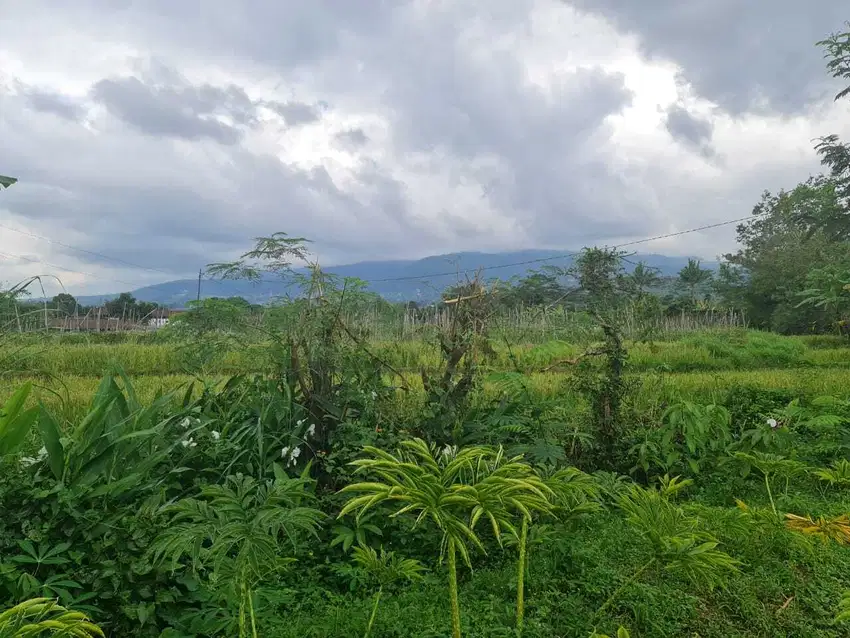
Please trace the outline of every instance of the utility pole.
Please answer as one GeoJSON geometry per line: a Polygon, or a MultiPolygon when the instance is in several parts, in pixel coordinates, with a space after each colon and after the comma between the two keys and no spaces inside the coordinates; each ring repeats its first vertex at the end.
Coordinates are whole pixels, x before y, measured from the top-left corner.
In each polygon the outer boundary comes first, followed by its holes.
{"type": "Polygon", "coordinates": [[[198,279],[197,296],[196,300],[199,301],[200,299],[201,289],[202,273],[202,269],[199,269],[198,279]]]}

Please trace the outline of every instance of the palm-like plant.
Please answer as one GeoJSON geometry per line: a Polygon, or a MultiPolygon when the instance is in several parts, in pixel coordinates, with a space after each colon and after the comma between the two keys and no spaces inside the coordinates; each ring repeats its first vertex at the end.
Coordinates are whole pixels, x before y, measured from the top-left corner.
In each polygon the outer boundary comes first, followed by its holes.
{"type": "Polygon", "coordinates": [[[666,571],[679,573],[693,581],[713,587],[723,582],[724,575],[736,570],[739,562],[717,548],[719,542],[711,535],[699,529],[699,521],[671,502],[658,490],[632,485],[617,497],[616,504],[626,515],[627,521],[636,528],[651,547],[651,557],[607,599],[597,612],[597,617],[612,604],[619,594],[653,566],[662,565],[666,571]]]}
{"type": "Polygon", "coordinates": [[[259,582],[280,572],[296,559],[281,556],[283,541],[288,540],[295,549],[300,534],[315,535],[323,515],[321,511],[305,505],[314,496],[306,489],[308,480],[290,478],[260,483],[251,477],[236,475],[227,478],[226,485],[204,486],[198,498],[186,498],[165,507],[163,512],[172,519],[165,530],[152,544],[151,555],[155,562],[170,562],[172,570],[177,568],[183,558],[188,556],[194,569],[206,568],[236,589],[240,600],[239,619],[239,637],[248,635],[247,624],[250,619],[251,635],[256,638],[257,632],[253,603],[253,590],[259,582]]]}
{"type": "Polygon", "coordinates": [[[33,598],[0,613],[0,638],[33,638],[46,635],[61,636],[68,638],[105,638],[101,629],[80,612],[72,611],[60,606],[55,600],[47,598],[33,598]]]}
{"type": "Polygon", "coordinates": [[[405,580],[412,581],[421,579],[425,568],[420,562],[414,559],[405,558],[392,552],[387,552],[383,547],[379,553],[374,549],[362,544],[353,548],[353,562],[365,572],[378,586],[368,624],[364,638],[370,637],[376,618],[378,607],[384,588],[394,583],[405,580]]]}
{"type": "Polygon", "coordinates": [[[455,449],[448,447],[441,450],[419,438],[402,442],[396,455],[371,446],[363,448],[369,457],[352,462],[358,472],[371,474],[376,480],[347,485],[341,492],[356,493],[343,508],[339,517],[355,511],[360,518],[379,503],[392,502],[400,506],[391,516],[414,515],[414,527],[428,520],[442,532],[441,556],[447,556],[453,638],[461,637],[461,628],[457,584],[457,554],[471,568],[469,548],[485,549],[474,527],[483,517],[490,522],[495,538],[500,540],[504,531],[516,536],[517,532],[512,522],[513,512],[529,513],[533,508],[545,502],[542,493],[518,459],[505,460],[501,449],[474,447],[455,449]]]}
{"type": "Polygon", "coordinates": [[[656,268],[650,267],[644,262],[640,261],[635,266],[630,276],[631,282],[637,292],[638,296],[642,296],[646,291],[659,283],[661,279],[660,274],[660,270],[656,268]]]}
{"type": "Polygon", "coordinates": [[[713,276],[712,271],[702,268],[699,260],[689,258],[686,266],[679,271],[678,275],[680,284],[685,287],[688,291],[692,301],[696,302],[696,294],[698,289],[709,282],[713,276]]]}

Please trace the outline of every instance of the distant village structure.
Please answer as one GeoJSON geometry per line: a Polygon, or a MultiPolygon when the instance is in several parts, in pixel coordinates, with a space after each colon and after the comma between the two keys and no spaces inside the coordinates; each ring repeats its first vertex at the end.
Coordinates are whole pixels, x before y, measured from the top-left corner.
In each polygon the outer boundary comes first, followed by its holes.
{"type": "Polygon", "coordinates": [[[168,325],[171,318],[184,312],[184,309],[158,308],[142,318],[131,318],[109,317],[103,306],[90,309],[84,316],[55,316],[48,321],[50,329],[65,332],[124,332],[153,331],[168,325]]]}

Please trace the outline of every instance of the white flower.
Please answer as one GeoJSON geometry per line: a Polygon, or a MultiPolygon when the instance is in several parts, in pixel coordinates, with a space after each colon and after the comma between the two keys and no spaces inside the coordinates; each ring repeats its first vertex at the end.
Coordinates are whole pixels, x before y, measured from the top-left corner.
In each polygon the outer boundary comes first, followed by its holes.
{"type": "Polygon", "coordinates": [[[315,433],[316,428],[315,424],[311,424],[308,429],[307,432],[307,436],[313,436],[315,433]]]}
{"type": "Polygon", "coordinates": [[[767,424],[773,429],[777,428],[779,424],[778,423],[776,419],[770,418],[768,419],[767,420],[767,424]]]}
{"type": "Polygon", "coordinates": [[[281,456],[282,458],[286,458],[289,456],[290,448],[287,446],[281,449],[281,456]]]}
{"type": "Polygon", "coordinates": [[[299,419],[298,421],[297,419],[296,425],[299,426],[303,425],[304,421],[304,419],[299,419]]]}
{"type": "Polygon", "coordinates": [[[38,461],[39,460],[33,457],[21,457],[20,462],[24,467],[28,467],[33,465],[37,463],[38,461]]]}
{"type": "Polygon", "coordinates": [[[197,443],[193,441],[193,437],[191,437],[180,442],[184,448],[192,448],[196,447],[197,443]]]}
{"type": "Polygon", "coordinates": [[[180,424],[184,429],[188,429],[191,425],[192,421],[189,417],[185,417],[180,423],[180,424]]]}
{"type": "Polygon", "coordinates": [[[213,430],[211,433],[212,439],[216,441],[220,440],[221,435],[219,431],[213,430]]]}
{"type": "MultiPolygon", "coordinates": [[[[287,462],[287,466],[291,466],[295,464],[298,457],[301,453],[301,449],[298,447],[294,447],[289,453],[289,457],[287,462]]],[[[287,450],[289,449],[285,448],[287,450]]]]}

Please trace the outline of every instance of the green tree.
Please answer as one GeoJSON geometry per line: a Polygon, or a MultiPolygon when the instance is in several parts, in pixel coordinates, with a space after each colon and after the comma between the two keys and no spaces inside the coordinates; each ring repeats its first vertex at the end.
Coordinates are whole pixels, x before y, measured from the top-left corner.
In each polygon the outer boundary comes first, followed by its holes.
{"type": "Polygon", "coordinates": [[[823,310],[813,307],[798,309],[799,293],[808,287],[806,283],[807,272],[831,263],[843,263],[850,252],[847,242],[839,242],[821,229],[816,221],[832,218],[841,208],[833,180],[823,175],[810,178],[790,191],[765,192],[753,211],[752,219],[737,226],[738,252],[724,256],[731,269],[727,273],[725,299],[741,300],[749,318],[755,325],[785,332],[800,332],[816,327],[824,328],[830,324],[830,319],[823,310]]]}
{"type": "Polygon", "coordinates": [[[522,305],[527,306],[538,306],[555,304],[566,296],[568,289],[560,282],[560,277],[556,269],[544,268],[540,270],[533,271],[518,280],[510,290],[508,297],[509,305],[514,306],[522,305]]]}
{"type": "MultiPolygon", "coordinates": [[[[837,135],[829,135],[820,139],[816,148],[821,158],[822,164],[829,168],[831,177],[835,183],[841,205],[840,213],[819,221],[820,228],[836,239],[843,240],[850,239],[850,145],[840,142],[837,135]]],[[[834,78],[850,81],[850,22],[848,22],[846,31],[834,33],[817,44],[824,49],[827,60],[827,69],[834,78]]],[[[836,101],[850,96],[850,85],[834,96],[836,101]]]]}
{"type": "Polygon", "coordinates": [[[847,328],[850,314],[850,264],[832,264],[811,270],[806,277],[807,288],[798,294],[802,299],[798,306],[813,306],[817,308],[821,308],[832,316],[837,329],[841,332],[847,328]]]}
{"type": "Polygon", "coordinates": [[[624,253],[615,249],[604,247],[584,248],[576,258],[573,265],[564,273],[571,276],[577,281],[582,298],[587,309],[596,314],[602,313],[606,314],[623,306],[628,301],[629,278],[625,271],[623,264],[624,253]]]}
{"type": "Polygon", "coordinates": [[[60,293],[52,298],[51,305],[60,313],[66,315],[73,315],[78,307],[77,299],[68,293],[60,293]]]}
{"type": "Polygon", "coordinates": [[[135,307],[137,302],[135,297],[130,292],[122,292],[117,298],[107,301],[104,305],[105,311],[109,317],[120,317],[124,316],[129,317],[131,312],[135,307]]]}
{"type": "Polygon", "coordinates": [[[687,265],[680,270],[678,274],[679,284],[686,289],[692,302],[696,302],[698,293],[704,290],[711,281],[713,276],[712,270],[702,268],[699,260],[689,258],[687,265]]]}
{"type": "Polygon", "coordinates": [[[0,190],[7,188],[19,181],[15,178],[9,177],[8,176],[0,175],[0,190]]]}
{"type": "Polygon", "coordinates": [[[633,287],[638,297],[642,297],[646,292],[660,284],[661,280],[659,269],[650,267],[645,262],[641,261],[637,263],[629,276],[629,281],[633,287]]]}

